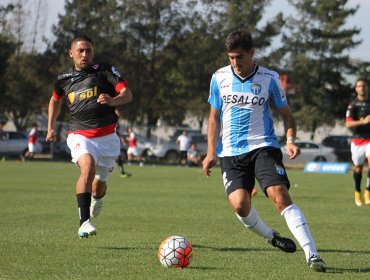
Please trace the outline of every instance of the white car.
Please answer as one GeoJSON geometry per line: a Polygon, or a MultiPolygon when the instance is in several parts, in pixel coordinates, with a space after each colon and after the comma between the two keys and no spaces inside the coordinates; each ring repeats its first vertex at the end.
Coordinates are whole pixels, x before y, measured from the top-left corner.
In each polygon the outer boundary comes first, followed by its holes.
{"type": "MultiPolygon", "coordinates": [[[[175,163],[177,162],[180,155],[179,147],[178,146],[175,141],[172,141],[164,143],[154,146],[153,153],[155,157],[160,160],[163,160],[169,163],[175,163]]],[[[192,138],[192,143],[195,143],[202,157],[206,156],[207,150],[207,136],[199,133],[194,134],[190,133],[187,135],[192,138]]]]}
{"type": "Polygon", "coordinates": [[[318,144],[314,142],[308,141],[296,141],[296,145],[301,149],[301,153],[296,159],[290,160],[286,153],[286,146],[282,146],[281,148],[283,155],[283,163],[295,163],[304,164],[311,161],[320,162],[337,162],[337,157],[335,153],[335,149],[334,148],[318,144]]]}
{"type": "MultiPolygon", "coordinates": [[[[3,131],[2,133],[2,137],[0,140],[0,156],[19,157],[27,152],[28,148],[28,136],[24,133],[20,131],[3,131]]],[[[41,153],[42,151],[42,147],[40,143],[36,141],[35,152],[37,153],[41,153]]]]}

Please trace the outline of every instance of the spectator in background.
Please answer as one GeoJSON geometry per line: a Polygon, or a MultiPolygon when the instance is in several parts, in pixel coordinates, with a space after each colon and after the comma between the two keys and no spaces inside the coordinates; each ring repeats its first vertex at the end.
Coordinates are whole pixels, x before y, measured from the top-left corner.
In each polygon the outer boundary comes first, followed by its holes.
{"type": "Polygon", "coordinates": [[[0,140],[4,139],[3,138],[3,127],[4,127],[6,123],[4,122],[0,122],[0,140]]]}
{"type": "Polygon", "coordinates": [[[180,165],[182,164],[182,160],[185,160],[185,164],[187,161],[187,154],[191,144],[191,138],[187,135],[187,131],[185,130],[183,130],[182,134],[177,138],[176,143],[178,145],[180,152],[178,163],[180,165]]]}
{"type": "Polygon", "coordinates": [[[38,127],[36,123],[34,123],[28,135],[28,150],[22,159],[27,160],[31,160],[33,159],[35,154],[36,144],[38,136],[38,127]]]}
{"type": "Polygon", "coordinates": [[[192,143],[189,150],[187,152],[187,162],[188,166],[199,166],[199,165],[201,161],[201,157],[200,152],[197,148],[196,144],[194,143],[192,143]]]}

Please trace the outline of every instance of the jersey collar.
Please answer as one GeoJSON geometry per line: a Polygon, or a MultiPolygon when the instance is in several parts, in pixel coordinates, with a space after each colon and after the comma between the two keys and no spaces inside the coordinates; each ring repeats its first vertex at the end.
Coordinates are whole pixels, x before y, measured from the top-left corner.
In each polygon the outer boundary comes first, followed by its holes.
{"type": "Polygon", "coordinates": [[[236,73],[235,72],[232,66],[230,65],[232,71],[234,75],[239,81],[243,83],[251,78],[257,73],[259,67],[255,62],[254,64],[254,68],[251,74],[244,78],[243,78],[236,73]]]}

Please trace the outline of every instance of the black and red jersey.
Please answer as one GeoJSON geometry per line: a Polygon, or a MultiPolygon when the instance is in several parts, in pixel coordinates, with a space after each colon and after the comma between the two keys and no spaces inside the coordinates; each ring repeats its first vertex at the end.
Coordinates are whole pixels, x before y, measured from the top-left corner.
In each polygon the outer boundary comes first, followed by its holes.
{"type": "MultiPolygon", "coordinates": [[[[364,119],[367,115],[370,115],[370,100],[362,101],[361,101],[357,98],[349,104],[347,108],[346,117],[346,121],[360,120],[364,119]]],[[[370,123],[358,126],[354,128],[353,129],[354,134],[352,140],[355,144],[359,145],[369,143],[370,141],[370,123]]]]}
{"type": "Polygon", "coordinates": [[[108,105],[103,105],[97,102],[98,96],[103,93],[108,94],[113,97],[117,95],[123,87],[128,86],[127,82],[122,79],[111,65],[107,63],[92,64],[87,70],[77,71],[72,68],[62,72],[58,75],[53,94],[54,98],[59,99],[66,95],[68,107],[71,115],[71,123],[70,128],[71,132],[84,135],[89,138],[104,136],[114,132],[118,118],[115,112],[115,108],[108,105]]]}

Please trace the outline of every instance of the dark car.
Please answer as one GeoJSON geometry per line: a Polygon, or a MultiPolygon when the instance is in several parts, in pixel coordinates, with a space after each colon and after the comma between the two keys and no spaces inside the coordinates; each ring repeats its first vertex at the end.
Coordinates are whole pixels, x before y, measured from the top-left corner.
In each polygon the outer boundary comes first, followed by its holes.
{"type": "Polygon", "coordinates": [[[331,135],[329,136],[328,136],[322,140],[322,144],[326,146],[333,147],[336,155],[338,159],[338,161],[345,162],[350,162],[351,160],[351,138],[353,137],[346,135],[331,135]]]}

